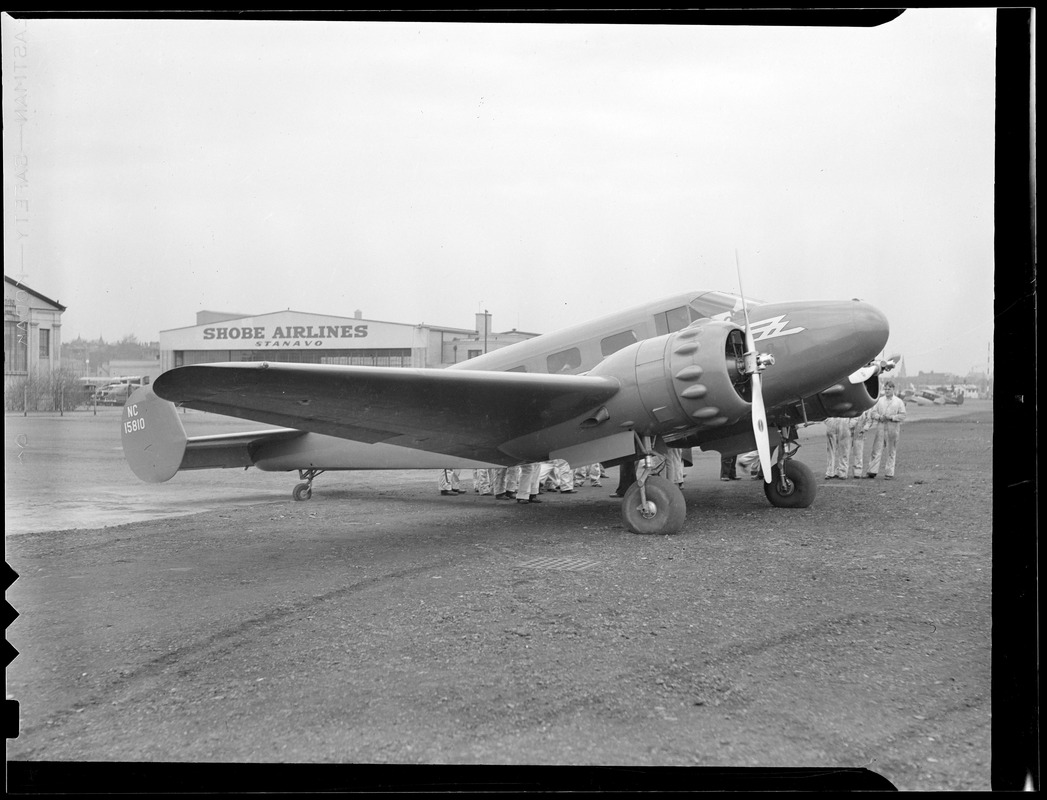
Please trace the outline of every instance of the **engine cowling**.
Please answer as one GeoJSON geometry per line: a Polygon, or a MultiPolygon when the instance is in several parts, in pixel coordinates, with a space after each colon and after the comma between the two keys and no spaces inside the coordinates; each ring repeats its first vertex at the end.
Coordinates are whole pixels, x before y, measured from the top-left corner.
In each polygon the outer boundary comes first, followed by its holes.
{"type": "Polygon", "coordinates": [[[738,325],[725,321],[701,320],[682,330],[636,343],[609,356],[588,374],[616,377],[623,387],[601,412],[595,423],[608,422],[621,429],[631,429],[643,435],[662,435],[688,430],[714,428],[734,423],[751,413],[751,383],[743,368],[744,332],[738,325]]]}
{"type": "Polygon", "coordinates": [[[829,417],[856,417],[874,405],[879,393],[879,372],[861,382],[852,384],[846,380],[829,387],[811,398],[806,399],[808,419],[812,421],[829,417]]]}

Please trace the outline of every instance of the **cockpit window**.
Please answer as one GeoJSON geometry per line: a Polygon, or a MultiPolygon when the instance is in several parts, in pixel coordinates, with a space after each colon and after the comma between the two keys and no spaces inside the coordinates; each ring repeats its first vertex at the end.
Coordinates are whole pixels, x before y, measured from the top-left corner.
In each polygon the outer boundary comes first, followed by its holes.
{"type": "MultiPolygon", "coordinates": [[[[714,291],[703,294],[691,301],[690,306],[700,317],[723,318],[730,315],[734,312],[742,310],[742,300],[740,295],[724,292],[714,291]]],[[[764,305],[766,301],[746,297],[746,303],[750,309],[760,305],[764,305]]]]}
{"type": "Polygon", "coordinates": [[[691,321],[688,307],[684,306],[666,312],[666,316],[668,332],[673,332],[681,330],[689,325],[691,321]]]}

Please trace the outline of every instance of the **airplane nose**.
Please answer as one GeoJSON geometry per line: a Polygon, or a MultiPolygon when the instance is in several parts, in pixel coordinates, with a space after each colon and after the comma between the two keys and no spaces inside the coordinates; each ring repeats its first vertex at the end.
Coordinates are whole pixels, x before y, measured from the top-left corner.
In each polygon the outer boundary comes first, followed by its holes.
{"type": "Polygon", "coordinates": [[[774,335],[765,335],[756,340],[757,348],[764,347],[776,358],[776,365],[768,369],[764,377],[764,398],[766,403],[784,402],[788,397],[806,397],[822,390],[869,363],[886,346],[889,330],[888,318],[878,309],[864,301],[819,301],[761,306],[762,319],[775,322],[774,335]]]}
{"type": "Polygon", "coordinates": [[[881,351],[886,345],[889,335],[889,324],[885,315],[878,309],[870,304],[856,300],[852,305],[852,318],[855,329],[867,342],[876,342],[876,352],[881,351]]]}

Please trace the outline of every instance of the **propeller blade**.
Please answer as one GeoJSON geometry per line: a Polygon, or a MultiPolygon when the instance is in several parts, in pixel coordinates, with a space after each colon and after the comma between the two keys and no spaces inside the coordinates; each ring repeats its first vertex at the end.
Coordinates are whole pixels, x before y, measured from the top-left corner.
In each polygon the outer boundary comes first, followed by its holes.
{"type": "MultiPolygon", "coordinates": [[[[739,292],[742,303],[742,307],[745,323],[744,330],[747,355],[747,368],[748,366],[748,357],[750,353],[755,360],[755,349],[754,342],[751,331],[747,305],[745,298],[740,266],[740,260],[736,249],[736,266],[739,288],[739,292]]],[[[754,361],[753,366],[756,366],[754,361]]]]}
{"type": "Polygon", "coordinates": [[[765,408],[762,393],[762,382],[754,340],[752,335],[747,305],[742,284],[740,262],[736,249],[736,265],[745,323],[745,369],[751,376],[752,400],[751,406],[753,431],[755,436],[762,475],[765,483],[771,483],[770,450],[765,408]]]}
{"type": "Polygon", "coordinates": [[[762,395],[762,378],[758,371],[752,375],[752,415],[754,435],[756,440],[760,464],[764,482],[772,483],[769,438],[764,403],[762,395]]]}

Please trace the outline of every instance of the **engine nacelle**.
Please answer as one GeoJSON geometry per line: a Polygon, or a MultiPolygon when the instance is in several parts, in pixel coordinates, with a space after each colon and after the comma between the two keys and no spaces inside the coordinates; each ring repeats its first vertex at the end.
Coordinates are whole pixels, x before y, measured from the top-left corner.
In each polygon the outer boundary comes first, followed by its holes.
{"type": "Polygon", "coordinates": [[[733,423],[751,413],[751,382],[743,369],[744,331],[737,325],[726,321],[702,320],[682,330],[636,343],[611,355],[593,369],[589,374],[616,377],[623,387],[588,424],[608,423],[620,429],[631,429],[643,435],[663,435],[681,431],[718,427],[733,423]]]}
{"type": "Polygon", "coordinates": [[[852,383],[846,380],[836,384],[805,400],[807,417],[811,421],[832,417],[856,417],[874,405],[879,393],[879,372],[862,382],[852,383]]]}

